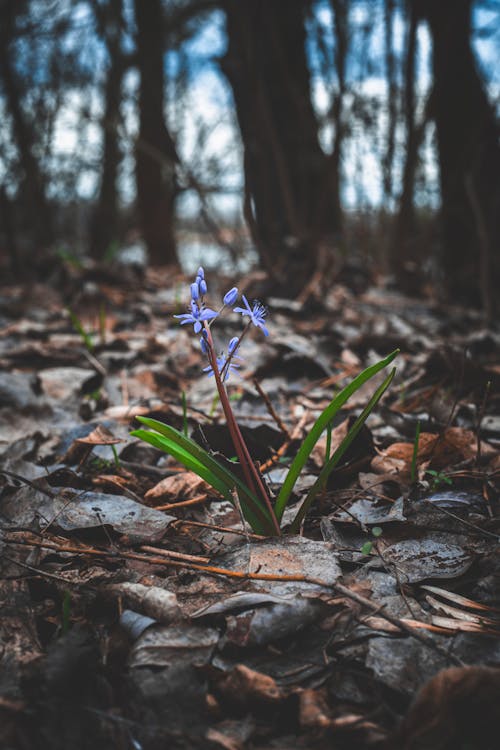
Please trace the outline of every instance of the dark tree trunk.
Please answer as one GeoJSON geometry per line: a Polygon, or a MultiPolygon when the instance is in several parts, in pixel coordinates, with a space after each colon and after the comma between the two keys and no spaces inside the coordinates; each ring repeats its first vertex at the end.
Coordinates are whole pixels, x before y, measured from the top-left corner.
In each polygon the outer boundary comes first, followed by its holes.
{"type": "Polygon", "coordinates": [[[15,277],[20,271],[19,254],[17,244],[17,238],[15,228],[15,207],[9,197],[4,185],[0,184],[0,260],[5,256],[8,258],[11,272],[15,277]],[[5,244],[2,246],[2,239],[5,244]]]}
{"type": "Polygon", "coordinates": [[[300,288],[315,265],[320,239],[335,232],[339,225],[338,204],[330,161],[321,150],[318,140],[318,128],[311,102],[310,82],[305,50],[305,18],[310,0],[293,0],[284,6],[282,0],[226,0],[224,6],[227,16],[228,50],[222,62],[222,68],[232,87],[244,148],[245,198],[246,217],[263,262],[270,271],[300,288]]]}
{"type": "Polygon", "coordinates": [[[137,29],[137,60],[140,76],[139,103],[139,137],[136,150],[136,168],[137,200],[142,232],[148,250],[150,261],[155,264],[177,263],[176,245],[174,231],[174,202],[176,187],[175,168],[176,162],[175,147],[165,125],[164,112],[164,23],[161,0],[134,0],[137,29]]]}
{"type": "Polygon", "coordinates": [[[34,124],[26,114],[22,105],[23,91],[13,65],[10,46],[14,38],[16,13],[25,8],[23,3],[16,4],[16,0],[6,0],[1,4],[2,18],[0,26],[0,77],[4,92],[8,110],[12,118],[14,138],[23,174],[21,190],[25,198],[31,233],[36,243],[48,247],[54,239],[52,210],[46,195],[46,180],[36,155],[35,149],[37,138],[34,124]]]}
{"type": "Polygon", "coordinates": [[[443,262],[450,298],[457,301],[481,302],[486,312],[491,315],[493,303],[493,290],[498,290],[500,282],[500,265],[498,255],[500,244],[500,149],[498,141],[498,126],[477,70],[470,43],[471,29],[471,0],[419,0],[418,7],[429,24],[433,42],[433,65],[435,94],[433,107],[438,140],[442,202],[443,262]]]}
{"type": "Polygon", "coordinates": [[[391,249],[391,260],[394,268],[398,274],[408,259],[408,241],[415,229],[415,213],[414,200],[415,176],[418,158],[418,149],[419,141],[417,137],[415,118],[415,73],[417,18],[414,4],[408,4],[407,9],[408,14],[404,72],[403,107],[406,135],[405,161],[403,175],[403,181],[398,213],[396,218],[394,238],[391,249]]]}
{"type": "Polygon", "coordinates": [[[337,228],[340,229],[341,219],[340,192],[340,169],[342,148],[345,130],[344,125],[344,102],[346,86],[346,64],[349,38],[348,25],[348,0],[330,0],[334,14],[335,56],[335,64],[338,81],[338,93],[333,103],[332,116],[335,129],[335,134],[332,154],[330,175],[332,188],[330,198],[333,204],[333,214],[336,218],[337,228]]]}
{"type": "Polygon", "coordinates": [[[397,118],[397,91],[396,68],[396,59],[393,42],[393,26],[395,6],[395,0],[384,0],[384,33],[386,77],[388,86],[388,102],[387,145],[383,160],[383,187],[385,203],[390,205],[393,194],[393,171],[395,148],[395,141],[397,118]]]}
{"type": "Polygon", "coordinates": [[[122,101],[122,84],[127,65],[127,61],[122,48],[123,0],[109,0],[108,4],[93,3],[100,35],[106,44],[109,60],[104,96],[105,100],[105,109],[102,122],[103,151],[101,179],[99,193],[91,230],[91,255],[100,260],[118,238],[119,232],[118,221],[119,217],[118,202],[118,172],[122,158],[118,129],[120,121],[120,108],[122,101]]]}

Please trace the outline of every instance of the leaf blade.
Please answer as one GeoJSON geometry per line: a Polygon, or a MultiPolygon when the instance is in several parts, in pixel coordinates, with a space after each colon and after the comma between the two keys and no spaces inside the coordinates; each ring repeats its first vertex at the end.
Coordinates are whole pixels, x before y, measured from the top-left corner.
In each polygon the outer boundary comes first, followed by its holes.
{"type": "Polygon", "coordinates": [[[295,458],[290,467],[275,504],[275,512],[278,522],[281,518],[296,482],[311,452],[323,431],[332,420],[340,409],[346,402],[361,386],[394,360],[400,349],[396,349],[384,359],[364,370],[339,393],[334,398],[318,418],[303,442],[295,458]]]}
{"type": "Polygon", "coordinates": [[[318,493],[325,486],[329,476],[358,434],[371,412],[387,389],[392,381],[396,372],[396,368],[393,369],[376,390],[370,400],[338,447],[327,462],[323,467],[316,481],[309,491],[291,525],[290,530],[293,533],[297,533],[304,518],[307,512],[318,493]]]}

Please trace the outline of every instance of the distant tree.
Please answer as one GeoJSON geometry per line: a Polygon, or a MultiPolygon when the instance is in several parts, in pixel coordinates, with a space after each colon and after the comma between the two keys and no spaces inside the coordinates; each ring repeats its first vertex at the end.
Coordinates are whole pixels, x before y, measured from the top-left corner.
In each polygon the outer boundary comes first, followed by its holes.
{"type": "Polygon", "coordinates": [[[123,154],[121,137],[119,133],[119,125],[121,120],[122,90],[123,78],[130,60],[123,48],[123,32],[125,24],[123,0],[92,0],[92,7],[95,15],[98,34],[105,44],[108,60],[103,94],[104,100],[104,111],[101,124],[102,132],[102,169],[97,200],[91,227],[91,254],[96,258],[101,258],[114,242],[118,240],[119,225],[118,173],[123,154]]]}
{"type": "Polygon", "coordinates": [[[406,32],[403,71],[404,78],[402,110],[404,114],[405,140],[403,175],[401,191],[395,222],[395,230],[391,250],[391,259],[393,267],[396,272],[400,271],[408,259],[408,243],[415,230],[415,207],[414,200],[416,167],[417,169],[419,140],[415,117],[416,103],[415,98],[415,80],[417,29],[418,24],[415,3],[406,3],[404,7],[406,12],[406,32]]]}
{"type": "MultiPolygon", "coordinates": [[[[47,176],[43,168],[40,157],[41,151],[39,124],[35,113],[26,106],[26,96],[29,91],[30,82],[21,76],[16,65],[16,43],[21,33],[19,26],[20,19],[25,21],[29,10],[28,0],[0,0],[0,88],[11,123],[12,142],[15,146],[20,173],[18,187],[18,194],[26,210],[26,217],[29,217],[29,233],[37,244],[48,246],[52,243],[54,236],[54,219],[51,206],[47,196],[47,176]]],[[[7,196],[4,191],[2,202],[5,210],[7,196]]],[[[8,234],[12,236],[13,228],[9,221],[8,234]]]]}
{"type": "Polygon", "coordinates": [[[388,90],[387,113],[387,126],[386,149],[382,159],[383,175],[383,191],[385,203],[390,205],[393,194],[393,174],[395,151],[396,128],[398,123],[397,94],[398,90],[397,71],[397,59],[394,47],[394,22],[396,5],[394,0],[384,0],[384,23],[385,69],[388,90]]]}
{"type": "Polygon", "coordinates": [[[306,15],[310,8],[310,0],[291,0],[285,4],[280,0],[223,0],[227,20],[228,50],[220,64],[232,87],[244,149],[245,215],[263,263],[271,273],[289,284],[289,289],[301,287],[315,266],[321,238],[336,233],[340,222],[336,175],[332,169],[332,161],[323,153],[318,140],[318,125],[312,108],[310,80],[305,48],[306,36],[305,27],[306,15]]]}
{"type": "Polygon", "coordinates": [[[338,89],[332,105],[332,119],[335,131],[332,153],[330,157],[331,163],[329,172],[332,182],[331,194],[327,197],[333,201],[333,214],[332,219],[335,223],[337,229],[339,230],[342,216],[340,200],[341,184],[341,160],[342,150],[345,134],[344,112],[346,88],[346,75],[347,57],[349,45],[349,0],[330,0],[334,16],[334,35],[335,41],[334,64],[338,82],[338,89]]]}
{"type": "Polygon", "coordinates": [[[177,263],[174,227],[174,204],[176,192],[176,153],[173,141],[166,127],[164,110],[165,94],[164,54],[165,50],[165,24],[161,0],[134,0],[135,16],[137,29],[136,40],[137,47],[136,58],[140,76],[139,95],[139,133],[136,148],[136,169],[137,201],[142,233],[148,249],[150,261],[155,264],[177,263]]]}
{"type": "Polygon", "coordinates": [[[434,84],[433,113],[436,124],[439,158],[442,206],[443,262],[450,298],[457,302],[472,301],[481,302],[488,314],[492,313],[494,304],[498,305],[498,290],[500,285],[500,161],[499,128],[479,74],[471,47],[471,16],[472,0],[414,0],[417,10],[428,23],[432,35],[434,84]]]}

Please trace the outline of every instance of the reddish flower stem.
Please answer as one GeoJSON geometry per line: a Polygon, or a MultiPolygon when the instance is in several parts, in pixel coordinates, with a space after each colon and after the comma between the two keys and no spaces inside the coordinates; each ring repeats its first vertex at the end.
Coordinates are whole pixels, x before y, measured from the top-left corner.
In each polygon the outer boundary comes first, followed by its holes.
{"type": "Polygon", "coordinates": [[[204,325],[207,336],[208,359],[213,371],[221,403],[226,419],[229,431],[249,489],[258,497],[262,499],[269,513],[276,534],[280,537],[281,531],[268,494],[259,472],[254,464],[233,413],[225,387],[219,371],[212,337],[209,325],[205,321],[204,325]]]}

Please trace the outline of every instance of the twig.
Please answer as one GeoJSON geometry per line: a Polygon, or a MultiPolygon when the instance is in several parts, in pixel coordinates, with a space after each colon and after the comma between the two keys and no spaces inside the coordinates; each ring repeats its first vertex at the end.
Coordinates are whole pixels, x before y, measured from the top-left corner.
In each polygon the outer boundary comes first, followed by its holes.
{"type": "Polygon", "coordinates": [[[191,499],[174,503],[166,504],[158,506],[155,506],[155,510],[165,511],[175,509],[197,505],[201,504],[206,502],[208,496],[206,492],[191,499]]]}
{"type": "Polygon", "coordinates": [[[211,524],[190,520],[179,519],[171,524],[175,527],[185,525],[193,526],[223,533],[234,534],[244,536],[258,541],[266,538],[266,537],[253,533],[248,533],[239,529],[235,529],[218,525],[211,524]]]}
{"type": "Polygon", "coordinates": [[[458,666],[464,665],[460,659],[405,622],[383,611],[378,604],[352,591],[347,587],[338,583],[332,584],[320,579],[297,574],[293,575],[280,575],[232,570],[209,565],[203,565],[173,560],[162,557],[148,557],[134,553],[126,552],[112,552],[95,548],[53,544],[48,540],[41,541],[25,539],[17,540],[11,540],[12,543],[45,548],[62,552],[73,552],[77,554],[87,554],[92,556],[131,559],[150,564],[185,569],[197,570],[209,575],[222,576],[243,580],[260,580],[267,581],[307,583],[329,588],[378,614],[389,622],[458,666]]]}
{"type": "Polygon", "coordinates": [[[207,564],[211,561],[209,557],[187,554],[161,548],[154,547],[149,545],[141,545],[140,550],[163,556],[169,558],[181,560],[188,562],[207,564]]]}
{"type": "Polygon", "coordinates": [[[253,378],[252,381],[256,389],[263,400],[268,411],[270,415],[273,419],[280,430],[286,437],[288,441],[291,441],[291,436],[289,431],[287,427],[284,423],[279,415],[274,408],[268,396],[262,388],[260,384],[256,378],[253,378]]]}

